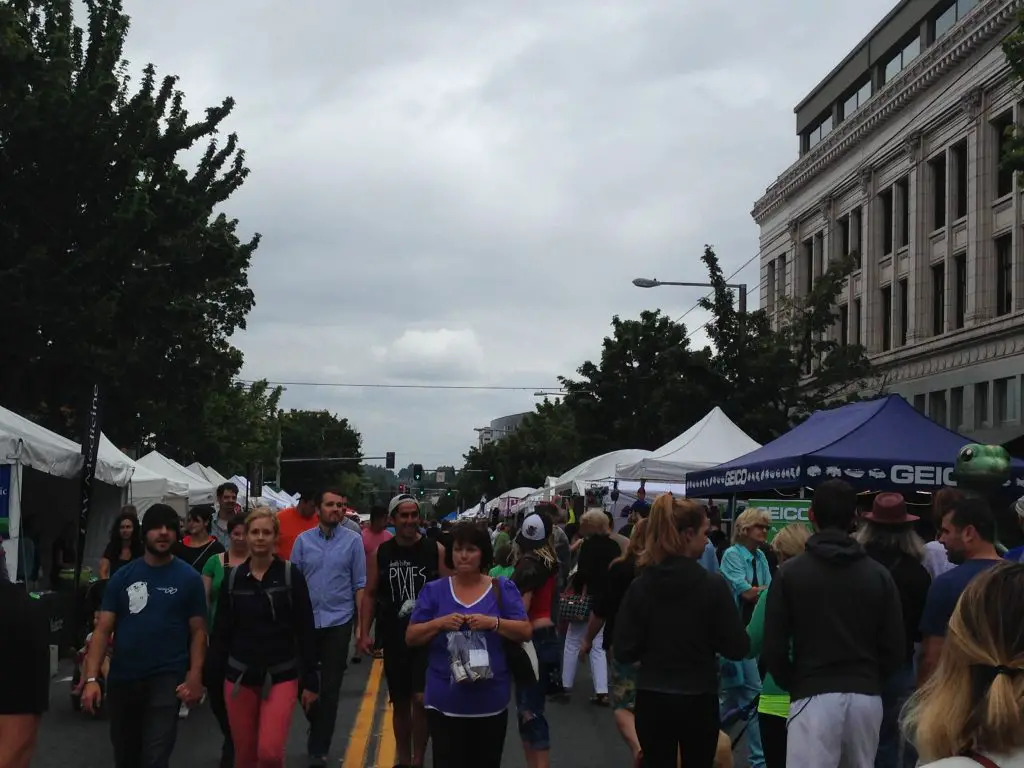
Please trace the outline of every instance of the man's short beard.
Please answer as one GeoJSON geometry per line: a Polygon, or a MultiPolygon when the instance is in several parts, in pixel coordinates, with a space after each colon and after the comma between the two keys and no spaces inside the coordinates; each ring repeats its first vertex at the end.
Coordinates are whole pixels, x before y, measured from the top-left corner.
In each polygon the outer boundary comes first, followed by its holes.
{"type": "Polygon", "coordinates": [[[145,548],[148,553],[156,557],[171,557],[171,550],[170,546],[166,551],[160,551],[155,548],[155,544],[151,544],[148,538],[144,543],[145,548]]]}

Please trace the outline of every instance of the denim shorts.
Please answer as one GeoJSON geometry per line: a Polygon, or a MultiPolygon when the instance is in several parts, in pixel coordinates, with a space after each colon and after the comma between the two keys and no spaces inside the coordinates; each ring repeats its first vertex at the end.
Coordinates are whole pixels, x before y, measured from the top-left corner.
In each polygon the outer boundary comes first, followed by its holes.
{"type": "Polygon", "coordinates": [[[559,657],[559,645],[555,627],[534,629],[532,638],[539,665],[539,680],[531,686],[516,686],[516,699],[518,718],[518,726],[521,739],[531,749],[541,751],[550,749],[550,729],[545,714],[546,700],[550,670],[557,668],[559,657]]]}

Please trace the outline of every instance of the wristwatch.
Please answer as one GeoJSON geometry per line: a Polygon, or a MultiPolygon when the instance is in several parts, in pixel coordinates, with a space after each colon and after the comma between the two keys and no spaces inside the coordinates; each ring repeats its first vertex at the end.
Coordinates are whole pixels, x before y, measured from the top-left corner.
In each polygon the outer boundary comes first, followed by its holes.
{"type": "Polygon", "coordinates": [[[85,684],[95,683],[99,684],[99,679],[95,677],[90,677],[85,680],[85,684]]]}

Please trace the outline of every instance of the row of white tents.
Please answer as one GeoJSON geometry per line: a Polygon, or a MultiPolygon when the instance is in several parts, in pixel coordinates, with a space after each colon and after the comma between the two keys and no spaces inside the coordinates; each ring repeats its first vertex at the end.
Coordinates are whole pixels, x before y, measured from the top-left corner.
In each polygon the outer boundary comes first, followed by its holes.
{"type": "MultiPolygon", "coordinates": [[[[14,577],[23,548],[21,539],[26,523],[32,530],[33,537],[41,543],[39,554],[44,563],[48,560],[50,548],[46,545],[76,526],[79,512],[80,477],[84,461],[80,445],[6,409],[0,408],[0,467],[6,467],[0,475],[4,481],[0,486],[0,519],[6,518],[7,536],[3,543],[10,576],[14,577]]],[[[137,460],[132,459],[101,434],[98,453],[84,561],[94,567],[107,541],[111,524],[124,504],[134,504],[142,516],[155,503],[168,503],[184,516],[190,506],[214,503],[217,486],[230,480],[238,486],[243,497],[248,495],[248,484],[244,478],[226,478],[211,468],[195,463],[187,468],[155,451],[137,460]]],[[[280,508],[293,505],[297,499],[265,486],[258,495],[260,501],[280,508]]]]}
{"type": "Polygon", "coordinates": [[[486,503],[485,511],[499,510],[508,513],[521,505],[536,501],[547,500],[566,492],[581,496],[594,486],[616,482],[619,492],[628,498],[634,496],[642,483],[649,493],[671,492],[685,493],[685,480],[689,472],[710,468],[757,450],[761,446],[736,425],[717,405],[699,421],[669,442],[654,450],[624,449],[606,453],[583,462],[557,477],[548,478],[544,488],[515,488],[486,503]]]}

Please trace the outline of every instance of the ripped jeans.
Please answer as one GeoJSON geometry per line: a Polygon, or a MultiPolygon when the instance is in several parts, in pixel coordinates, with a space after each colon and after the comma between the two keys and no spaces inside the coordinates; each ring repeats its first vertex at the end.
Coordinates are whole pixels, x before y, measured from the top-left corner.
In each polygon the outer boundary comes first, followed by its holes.
{"type": "Polygon", "coordinates": [[[550,734],[549,725],[545,715],[545,707],[550,677],[553,670],[557,669],[561,651],[555,628],[547,627],[534,629],[532,638],[539,665],[539,681],[528,687],[516,686],[516,697],[519,734],[525,745],[531,749],[541,751],[550,750],[550,734]]]}

